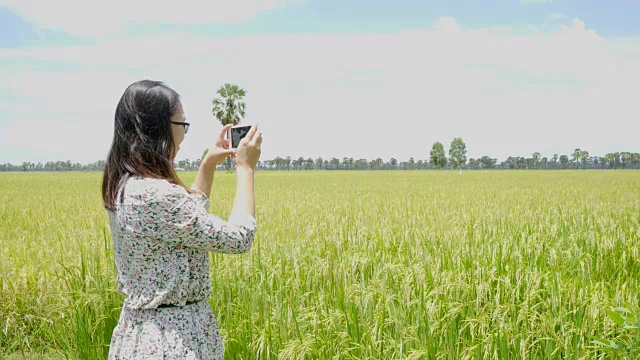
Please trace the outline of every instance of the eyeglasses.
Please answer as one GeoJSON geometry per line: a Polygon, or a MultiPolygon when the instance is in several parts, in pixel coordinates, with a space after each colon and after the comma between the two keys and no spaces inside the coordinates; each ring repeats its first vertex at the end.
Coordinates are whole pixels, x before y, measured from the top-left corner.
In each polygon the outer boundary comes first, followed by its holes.
{"type": "Polygon", "coordinates": [[[185,133],[186,134],[187,134],[190,124],[191,123],[183,122],[179,122],[171,121],[172,124],[181,125],[184,127],[185,133]]]}

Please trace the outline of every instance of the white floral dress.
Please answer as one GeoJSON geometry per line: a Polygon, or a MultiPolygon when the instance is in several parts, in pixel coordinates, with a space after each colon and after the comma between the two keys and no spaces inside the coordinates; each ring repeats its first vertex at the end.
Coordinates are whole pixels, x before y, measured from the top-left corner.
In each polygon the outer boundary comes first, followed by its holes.
{"type": "Polygon", "coordinates": [[[184,188],[164,180],[134,176],[127,181],[122,203],[117,199],[115,212],[108,211],[114,244],[116,266],[118,273],[118,291],[126,296],[119,321],[113,332],[108,359],[223,359],[223,344],[216,319],[207,300],[212,293],[209,272],[209,251],[228,253],[242,253],[250,250],[257,227],[255,218],[248,214],[236,216],[225,221],[213,214],[208,214],[209,198],[200,191],[196,194],[189,194],[184,188]],[[157,307],[164,304],[179,307],[157,307]]]}

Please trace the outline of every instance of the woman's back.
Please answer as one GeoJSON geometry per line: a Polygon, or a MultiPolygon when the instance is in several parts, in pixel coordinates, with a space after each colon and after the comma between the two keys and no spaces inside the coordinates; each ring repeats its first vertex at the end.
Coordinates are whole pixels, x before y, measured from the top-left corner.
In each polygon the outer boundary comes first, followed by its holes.
{"type": "Polygon", "coordinates": [[[126,296],[118,325],[113,331],[109,359],[185,358],[218,359],[223,357],[224,347],[218,324],[207,299],[211,295],[211,283],[209,273],[209,251],[236,253],[247,252],[251,247],[256,230],[256,222],[252,216],[238,217],[227,222],[208,212],[209,198],[200,192],[190,194],[182,187],[163,180],[134,176],[126,182],[122,202],[118,201],[114,211],[108,211],[114,244],[114,252],[118,275],[118,291],[126,296]]]}
{"type": "Polygon", "coordinates": [[[189,194],[181,187],[164,180],[134,176],[127,181],[122,202],[118,201],[115,212],[108,211],[115,248],[115,258],[118,271],[118,290],[127,296],[125,304],[134,309],[154,308],[161,304],[171,304],[182,305],[186,302],[203,300],[212,294],[209,274],[209,251],[240,253],[250,250],[256,230],[256,220],[249,216],[243,219],[231,219],[227,222],[212,214],[207,213],[209,199],[202,193],[189,194]]]}

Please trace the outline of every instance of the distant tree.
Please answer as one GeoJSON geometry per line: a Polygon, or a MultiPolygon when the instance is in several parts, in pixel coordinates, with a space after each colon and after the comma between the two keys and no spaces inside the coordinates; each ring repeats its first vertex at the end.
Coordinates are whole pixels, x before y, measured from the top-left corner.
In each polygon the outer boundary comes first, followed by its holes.
{"type": "Polygon", "coordinates": [[[621,152],[620,155],[620,163],[621,167],[625,169],[630,168],[632,167],[633,159],[634,157],[632,153],[628,152],[621,152]]]}
{"type": "Polygon", "coordinates": [[[539,152],[534,152],[532,156],[532,161],[534,169],[538,169],[540,163],[541,155],[539,152]]]}
{"type": "Polygon", "coordinates": [[[561,155],[559,158],[559,160],[561,167],[566,169],[569,162],[569,159],[567,155],[561,155]]]}
{"type": "Polygon", "coordinates": [[[466,145],[461,138],[454,138],[451,144],[449,151],[450,161],[453,167],[458,169],[461,175],[462,170],[462,166],[466,163],[467,158],[466,157],[466,145]]]}
{"type": "Polygon", "coordinates": [[[500,164],[501,168],[506,169],[513,169],[515,164],[514,161],[513,157],[509,157],[506,159],[500,164]]]}
{"type": "Polygon", "coordinates": [[[605,162],[608,164],[609,168],[617,169],[619,166],[619,153],[615,152],[617,153],[607,153],[604,158],[605,162]]]}
{"type": "Polygon", "coordinates": [[[557,167],[558,162],[559,160],[559,156],[558,154],[554,154],[550,162],[551,164],[554,168],[557,167]]]}
{"type": "Polygon", "coordinates": [[[279,156],[272,160],[272,164],[275,168],[277,170],[281,170],[283,165],[283,159],[279,156]]]}
{"type": "Polygon", "coordinates": [[[636,169],[640,168],[640,153],[631,153],[628,160],[629,160],[629,164],[630,168],[636,169]]]}
{"type": "Polygon", "coordinates": [[[383,168],[384,163],[382,159],[380,158],[376,158],[376,159],[371,161],[370,164],[370,168],[373,170],[379,170],[383,168]]]}
{"type": "Polygon", "coordinates": [[[571,158],[572,163],[576,164],[577,166],[578,160],[579,160],[582,153],[582,151],[580,148],[576,148],[572,154],[572,160],[571,158]]]}
{"type": "Polygon", "coordinates": [[[481,168],[486,169],[490,169],[494,168],[497,162],[497,159],[489,157],[490,156],[483,156],[478,160],[480,164],[481,168]]]}
{"type": "Polygon", "coordinates": [[[330,162],[331,168],[335,170],[339,169],[339,164],[340,166],[339,159],[334,157],[335,158],[332,158],[330,162]]]}
{"type": "Polygon", "coordinates": [[[447,158],[445,152],[443,145],[439,142],[435,142],[432,147],[430,154],[430,162],[434,168],[441,169],[446,165],[447,158]]]}
{"type": "MultiPolygon", "coordinates": [[[[237,125],[245,115],[246,105],[243,101],[243,99],[246,94],[245,90],[241,89],[236,85],[226,83],[221,87],[217,91],[218,96],[213,99],[213,105],[212,112],[215,118],[219,120],[223,126],[230,124],[237,125]]],[[[227,156],[227,169],[231,169],[231,158],[227,156]]]]}
{"type": "Polygon", "coordinates": [[[525,168],[528,169],[535,169],[534,159],[532,158],[524,158],[525,164],[525,168]]]}
{"type": "Polygon", "coordinates": [[[313,159],[311,158],[307,158],[305,161],[304,166],[305,170],[312,170],[314,167],[315,163],[313,159]]]}
{"type": "Polygon", "coordinates": [[[413,157],[411,157],[408,162],[408,167],[410,170],[414,170],[416,165],[415,166],[415,161],[413,157]]]}
{"type": "Polygon", "coordinates": [[[583,169],[586,169],[587,162],[589,158],[589,152],[585,150],[584,150],[580,152],[580,159],[582,163],[583,167],[583,169]]]}

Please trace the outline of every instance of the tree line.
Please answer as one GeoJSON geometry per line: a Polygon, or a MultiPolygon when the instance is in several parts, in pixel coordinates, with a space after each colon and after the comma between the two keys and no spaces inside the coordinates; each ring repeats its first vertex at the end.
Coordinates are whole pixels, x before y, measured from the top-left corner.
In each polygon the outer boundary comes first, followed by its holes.
{"type": "MultiPolygon", "coordinates": [[[[363,158],[357,159],[349,157],[327,159],[320,157],[315,159],[300,157],[296,158],[289,156],[259,161],[257,168],[261,170],[292,171],[315,170],[405,170],[460,169],[470,170],[503,169],[513,170],[524,169],[540,170],[563,169],[640,169],[640,153],[620,152],[609,153],[603,156],[590,156],[588,152],[584,150],[576,149],[572,155],[561,154],[555,154],[551,157],[543,157],[537,152],[530,157],[510,157],[500,162],[495,158],[488,156],[467,159],[446,157],[443,150],[432,151],[429,158],[416,160],[412,157],[404,162],[392,157],[386,161],[380,158],[368,160],[363,158]]],[[[87,164],[73,163],[69,161],[59,161],[42,163],[26,162],[19,164],[6,163],[0,165],[0,171],[103,171],[105,163],[104,159],[87,164]]],[[[176,170],[194,171],[199,168],[200,160],[183,159],[174,162],[176,170]]],[[[234,169],[235,163],[219,165],[219,169],[234,169]]]]}

